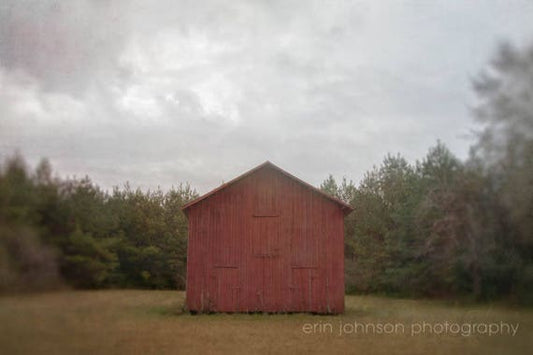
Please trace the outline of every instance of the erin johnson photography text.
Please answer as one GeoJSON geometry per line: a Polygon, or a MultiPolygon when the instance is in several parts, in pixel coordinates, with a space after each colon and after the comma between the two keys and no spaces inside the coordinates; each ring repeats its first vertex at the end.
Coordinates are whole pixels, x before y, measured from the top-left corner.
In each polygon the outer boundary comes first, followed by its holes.
{"type": "Polygon", "coordinates": [[[448,321],[436,322],[432,322],[422,321],[410,323],[376,322],[340,322],[327,322],[305,323],[302,327],[302,332],[307,335],[316,334],[331,334],[340,336],[351,335],[401,335],[406,334],[412,336],[434,335],[467,337],[472,336],[516,336],[519,330],[519,323],[493,322],[467,322],[461,323],[448,321]]]}

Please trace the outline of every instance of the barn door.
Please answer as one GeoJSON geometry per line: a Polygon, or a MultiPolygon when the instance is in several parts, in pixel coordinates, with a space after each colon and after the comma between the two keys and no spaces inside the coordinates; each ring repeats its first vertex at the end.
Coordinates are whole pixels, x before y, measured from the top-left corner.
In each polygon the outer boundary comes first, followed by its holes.
{"type": "Polygon", "coordinates": [[[279,219],[275,216],[257,216],[253,218],[252,242],[254,275],[257,278],[254,280],[256,291],[256,309],[262,311],[274,311],[279,310],[281,293],[281,270],[280,258],[279,219]]]}
{"type": "Polygon", "coordinates": [[[299,312],[319,311],[320,306],[317,302],[318,290],[319,285],[318,284],[317,269],[312,267],[292,267],[291,284],[291,306],[292,310],[299,312]]]}
{"type": "Polygon", "coordinates": [[[220,267],[216,268],[217,274],[217,284],[216,310],[220,312],[235,312],[239,311],[239,300],[241,288],[239,281],[239,269],[235,267],[220,267]]]}

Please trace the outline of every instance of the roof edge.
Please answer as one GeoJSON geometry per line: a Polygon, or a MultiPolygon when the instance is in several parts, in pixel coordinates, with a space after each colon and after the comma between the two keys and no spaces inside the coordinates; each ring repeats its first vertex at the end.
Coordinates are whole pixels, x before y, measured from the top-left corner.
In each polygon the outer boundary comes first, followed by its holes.
{"type": "Polygon", "coordinates": [[[341,200],[335,197],[330,195],[314,186],[291,174],[267,160],[263,163],[249,170],[225,183],[189,202],[182,206],[181,210],[185,212],[190,207],[206,199],[212,195],[261,169],[268,166],[278,171],[288,177],[294,180],[315,192],[324,197],[340,205],[345,215],[346,215],[353,211],[353,207],[341,200]]]}

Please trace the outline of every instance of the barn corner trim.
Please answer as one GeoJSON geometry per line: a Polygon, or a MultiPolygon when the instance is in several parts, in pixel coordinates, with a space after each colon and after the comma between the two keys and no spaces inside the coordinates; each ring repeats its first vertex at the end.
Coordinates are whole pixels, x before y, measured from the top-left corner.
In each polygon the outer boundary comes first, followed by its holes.
{"type": "Polygon", "coordinates": [[[268,160],[263,163],[251,169],[229,181],[223,184],[199,197],[185,204],[181,209],[186,215],[189,208],[207,199],[211,196],[260,170],[266,168],[270,168],[275,170],[321,196],[339,205],[345,216],[353,211],[353,207],[341,200],[328,194],[312,185],[293,175],[269,161],[268,160]]]}

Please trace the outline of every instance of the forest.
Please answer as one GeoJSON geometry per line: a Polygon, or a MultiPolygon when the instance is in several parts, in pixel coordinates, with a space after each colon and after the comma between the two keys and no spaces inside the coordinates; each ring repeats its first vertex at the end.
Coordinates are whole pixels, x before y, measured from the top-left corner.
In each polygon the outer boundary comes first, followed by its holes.
{"type": "MultiPolygon", "coordinates": [[[[413,164],[399,154],[389,154],[357,184],[347,178],[337,181],[330,175],[319,188],[353,205],[354,211],[345,220],[346,291],[350,293],[373,293],[410,297],[437,297],[479,300],[503,299],[522,304],[533,304],[533,47],[519,49],[505,42],[499,48],[488,69],[471,80],[478,102],[471,112],[481,128],[477,131],[468,158],[460,161],[440,140],[413,164]]],[[[89,178],[60,178],[45,158],[34,169],[30,168],[21,154],[15,153],[4,160],[0,167],[0,293],[53,289],[66,286],[76,288],[118,288],[183,289],[185,285],[187,237],[187,221],[180,207],[199,195],[191,185],[182,183],[167,191],[132,189],[128,183],[109,192],[103,190],[89,178]]]]}

